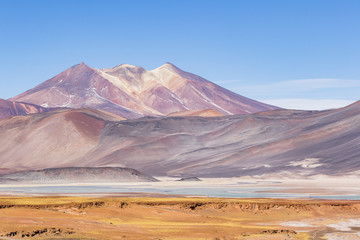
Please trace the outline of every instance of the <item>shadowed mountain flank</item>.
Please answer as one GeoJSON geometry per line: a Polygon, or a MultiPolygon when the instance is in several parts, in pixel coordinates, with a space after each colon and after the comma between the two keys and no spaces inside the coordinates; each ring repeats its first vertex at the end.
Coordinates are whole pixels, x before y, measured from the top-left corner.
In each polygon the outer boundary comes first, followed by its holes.
{"type": "Polygon", "coordinates": [[[78,183],[121,182],[153,182],[158,181],[152,177],[139,172],[133,169],[127,168],[112,167],[94,168],[86,167],[88,168],[70,167],[68,168],[54,168],[32,171],[22,172],[4,175],[0,175],[0,183],[44,183],[48,184],[55,183],[78,183]]]}
{"type": "Polygon", "coordinates": [[[224,115],[245,114],[275,109],[278,108],[238,95],[196,75],[183,71],[171,64],[167,63],[156,69],[149,71],[141,67],[123,64],[110,69],[94,69],[82,63],[70,68],[39,85],[11,99],[13,101],[19,101],[31,103],[46,107],[82,108],[87,107],[108,111],[128,119],[135,119],[144,116],[165,116],[173,112],[190,111],[205,109],[211,109],[224,115]]]}
{"type": "Polygon", "coordinates": [[[278,174],[296,176],[303,176],[319,174],[336,175],[360,173],[360,101],[344,108],[324,111],[307,111],[277,110],[246,115],[236,115],[211,118],[191,116],[183,117],[165,117],[159,118],[149,117],[133,120],[118,121],[107,114],[94,110],[87,109],[79,110],[65,110],[0,120],[0,163],[2,168],[20,170],[67,167],[96,167],[115,166],[133,168],[153,176],[166,176],[231,177],[249,175],[278,174]]]}

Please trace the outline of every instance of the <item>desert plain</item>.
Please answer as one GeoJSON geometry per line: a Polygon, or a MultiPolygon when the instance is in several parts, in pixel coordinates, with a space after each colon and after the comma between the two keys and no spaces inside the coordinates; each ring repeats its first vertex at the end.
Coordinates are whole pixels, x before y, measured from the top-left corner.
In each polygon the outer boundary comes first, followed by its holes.
{"type": "Polygon", "coordinates": [[[222,179],[203,179],[197,182],[182,182],[167,178],[160,178],[161,182],[141,183],[132,183],[113,185],[114,191],[108,191],[105,184],[81,184],[75,187],[86,189],[82,192],[65,192],[76,186],[74,184],[46,185],[2,185],[0,191],[0,239],[164,239],[226,239],[283,240],[287,239],[302,240],[347,240],[360,239],[360,200],[349,200],[358,198],[360,190],[355,178],[328,178],[319,176],[312,179],[268,179],[244,178],[222,179]],[[237,187],[244,197],[213,197],[227,189],[228,196],[237,196],[236,193],[231,194],[237,187]],[[61,191],[49,193],[37,191],[37,189],[51,189],[61,188],[61,191]],[[176,189],[180,191],[156,193],[158,189],[169,189],[176,189]],[[206,189],[210,188],[214,191],[206,195],[206,189]],[[6,192],[6,187],[11,187],[12,192],[6,192]],[[125,192],[131,188],[134,192],[125,192]],[[253,196],[260,196],[259,198],[250,198],[253,196]],[[96,185],[95,191],[90,190],[96,185]],[[33,190],[25,192],[27,188],[33,190]],[[270,196],[262,199],[261,196],[270,196]],[[279,195],[283,198],[274,198],[279,195]]]}

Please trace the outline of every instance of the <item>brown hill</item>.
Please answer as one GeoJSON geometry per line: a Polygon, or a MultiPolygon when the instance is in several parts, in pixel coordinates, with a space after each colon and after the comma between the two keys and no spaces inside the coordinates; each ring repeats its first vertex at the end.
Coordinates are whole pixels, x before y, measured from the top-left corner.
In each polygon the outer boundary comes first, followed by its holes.
{"type": "Polygon", "coordinates": [[[168,62],[155,70],[149,71],[141,67],[125,64],[109,69],[94,69],[82,63],[72,67],[49,80],[11,99],[13,101],[20,101],[32,103],[45,107],[58,107],[79,108],[88,107],[105,110],[126,118],[131,119],[149,115],[156,116],[167,115],[174,112],[203,109],[212,109],[226,115],[260,112],[278,108],[246,98],[221,87],[196,75],[183,71],[168,62]]]}
{"type": "Polygon", "coordinates": [[[17,170],[68,167],[93,167],[116,166],[133,168],[152,176],[169,175],[173,176],[226,177],[249,175],[274,174],[308,175],[321,174],[335,175],[339,174],[360,173],[360,101],[345,108],[323,111],[304,111],[278,110],[256,114],[226,116],[213,118],[193,117],[174,117],[154,118],[150,117],[133,120],[118,121],[96,110],[64,110],[0,120],[0,167],[17,170]]]}
{"type": "Polygon", "coordinates": [[[107,114],[101,111],[90,109],[81,109],[75,110],[59,109],[54,111],[41,114],[23,116],[4,119],[0,121],[1,135],[2,133],[0,152],[1,157],[0,164],[2,168],[14,170],[41,169],[58,165],[77,166],[76,161],[82,161],[84,156],[93,148],[97,146],[103,128],[108,121],[120,121],[120,117],[107,114]]]}

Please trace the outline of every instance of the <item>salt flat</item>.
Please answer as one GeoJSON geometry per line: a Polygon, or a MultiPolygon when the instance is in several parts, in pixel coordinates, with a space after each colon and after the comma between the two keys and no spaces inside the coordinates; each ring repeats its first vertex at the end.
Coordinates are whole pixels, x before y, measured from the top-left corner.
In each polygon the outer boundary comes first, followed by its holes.
{"type": "Polygon", "coordinates": [[[6,184],[0,185],[0,194],[5,195],[55,195],[86,196],[92,195],[97,196],[111,195],[115,196],[118,194],[124,195],[125,192],[128,195],[141,193],[154,194],[214,197],[241,198],[312,198],[337,199],[360,200],[360,185],[356,176],[336,177],[316,176],[316,177],[305,179],[284,179],[272,178],[268,179],[248,177],[240,178],[201,178],[201,181],[176,181],[180,178],[158,177],[159,182],[141,182],[119,183],[79,183],[57,184],[6,184]]]}

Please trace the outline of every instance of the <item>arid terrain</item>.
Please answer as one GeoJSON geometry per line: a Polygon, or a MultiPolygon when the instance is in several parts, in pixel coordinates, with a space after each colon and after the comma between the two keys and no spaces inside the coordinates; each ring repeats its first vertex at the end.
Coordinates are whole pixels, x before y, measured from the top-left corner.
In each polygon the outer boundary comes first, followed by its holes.
{"type": "Polygon", "coordinates": [[[360,30],[360,0],[356,1],[216,0],[37,0],[0,0],[0,206],[0,240],[283,240],[360,240],[360,30]]]}
{"type": "Polygon", "coordinates": [[[360,201],[310,200],[248,199],[190,198],[90,198],[67,197],[0,197],[0,239],[144,239],[226,239],[283,240],[287,239],[300,240],[312,239],[316,240],[325,239],[359,239],[360,221],[358,217],[360,213],[360,201]]]}

